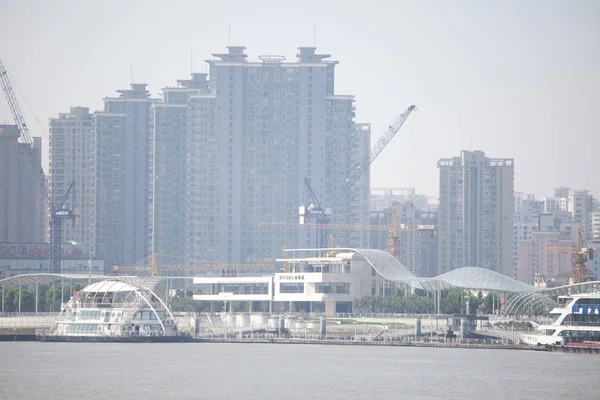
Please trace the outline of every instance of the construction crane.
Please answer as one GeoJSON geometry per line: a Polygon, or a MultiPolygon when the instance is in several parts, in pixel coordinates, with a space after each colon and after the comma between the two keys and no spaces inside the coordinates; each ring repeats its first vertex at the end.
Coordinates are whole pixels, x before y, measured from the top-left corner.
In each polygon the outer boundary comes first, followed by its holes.
{"type": "Polygon", "coordinates": [[[397,133],[413,111],[417,110],[416,105],[410,105],[408,109],[392,122],[377,142],[370,152],[368,161],[363,165],[359,165],[345,182],[346,186],[346,190],[349,190],[368,169],[373,162],[397,133]]]}
{"type": "Polygon", "coordinates": [[[400,251],[399,230],[397,224],[397,219],[396,214],[395,207],[391,206],[391,224],[389,230],[389,238],[386,251],[393,256],[398,260],[400,260],[400,251]]]}
{"type": "Polygon", "coordinates": [[[327,231],[328,221],[328,216],[332,214],[331,209],[322,207],[320,202],[313,190],[308,179],[305,177],[304,182],[312,202],[308,206],[302,205],[299,208],[299,225],[305,225],[307,220],[315,219],[319,226],[317,229],[316,248],[323,248],[327,247],[327,239],[328,235],[327,231]]]}
{"type": "Polygon", "coordinates": [[[580,283],[588,281],[593,274],[586,268],[585,263],[590,260],[592,260],[596,249],[590,248],[584,248],[583,229],[580,225],[578,228],[578,244],[576,248],[568,247],[552,247],[548,248],[548,252],[554,252],[572,254],[572,261],[573,275],[572,279],[574,284],[580,283]]]}
{"type": "MultiPolygon", "coordinates": [[[[322,248],[327,246],[328,228],[327,217],[332,214],[331,208],[323,208],[320,203],[310,184],[309,180],[305,177],[304,182],[313,203],[308,206],[302,205],[299,208],[300,220],[299,225],[312,226],[317,227],[317,248],[322,248]],[[318,224],[306,224],[307,219],[315,219],[318,224]]],[[[358,165],[351,173],[344,183],[343,192],[343,196],[348,196],[352,187],[368,169],[373,162],[387,145],[393,138],[413,111],[417,110],[415,105],[410,105],[406,111],[393,121],[371,150],[367,162],[363,165],[358,165]]],[[[273,226],[284,227],[283,223],[278,225],[270,225],[273,226]]],[[[349,231],[354,229],[345,229],[349,231]]]]}
{"type": "MultiPolygon", "coordinates": [[[[262,223],[257,226],[260,228],[268,228],[272,229],[283,228],[322,228],[331,231],[386,231],[390,229],[390,227],[386,225],[366,224],[328,224],[324,225],[320,224],[305,224],[301,225],[293,223],[273,222],[268,223],[262,223]]],[[[433,232],[437,231],[437,227],[434,225],[423,225],[409,226],[405,224],[399,224],[396,229],[399,231],[426,231],[433,232]]]]}
{"type": "MultiPolygon", "coordinates": [[[[49,211],[50,238],[49,273],[60,273],[62,232],[62,224],[65,219],[70,219],[75,223],[75,181],[71,182],[70,186],[60,200],[55,204],[52,203],[45,176],[40,161],[35,156],[33,152],[28,152],[46,207],[49,211]],[[70,194],[72,194],[72,201],[71,208],[66,207],[66,202],[70,194]]],[[[29,129],[15,95],[6,69],[0,59],[0,84],[6,97],[11,112],[20,133],[22,142],[31,146],[34,142],[30,134],[29,129]]]]}

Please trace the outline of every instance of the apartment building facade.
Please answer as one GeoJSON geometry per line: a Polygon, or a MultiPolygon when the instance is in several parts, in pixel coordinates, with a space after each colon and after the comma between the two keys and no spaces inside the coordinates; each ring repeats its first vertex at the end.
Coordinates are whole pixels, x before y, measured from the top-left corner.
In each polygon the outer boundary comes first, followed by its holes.
{"type": "Polygon", "coordinates": [[[119,97],[108,97],[104,99],[104,111],[95,114],[98,142],[97,156],[103,181],[98,183],[98,190],[103,189],[102,195],[109,199],[111,191],[115,197],[110,199],[109,204],[99,204],[103,209],[97,217],[109,215],[109,224],[104,223],[101,229],[105,256],[110,258],[110,263],[122,265],[130,265],[147,257],[148,247],[150,192],[149,166],[150,162],[150,111],[152,105],[160,100],[151,98],[145,84],[132,83],[130,89],[118,90],[119,97]],[[121,244],[116,243],[111,232],[122,237],[121,244]],[[117,220],[117,215],[121,217],[120,221],[117,220]],[[106,246],[115,250],[108,250],[106,246]]]}
{"type": "Polygon", "coordinates": [[[438,240],[439,274],[458,268],[469,266],[475,266],[492,270],[512,277],[514,273],[513,268],[514,160],[489,158],[481,151],[462,151],[460,157],[442,159],[438,160],[439,177],[438,240]]]}
{"type": "Polygon", "coordinates": [[[73,181],[75,182],[75,204],[71,204],[72,196],[67,196],[66,206],[73,208],[76,215],[76,225],[70,220],[64,221],[62,231],[63,243],[73,242],[77,243],[88,252],[93,253],[96,239],[96,157],[96,141],[93,126],[92,116],[87,107],[71,107],[69,113],[60,113],[58,118],[51,118],[49,122],[49,149],[50,153],[49,168],[49,188],[53,204],[57,204],[64,195],[73,181]]]}
{"type": "Polygon", "coordinates": [[[0,128],[0,242],[13,242],[28,243],[44,241],[46,234],[46,220],[47,212],[41,189],[31,160],[33,156],[41,166],[41,138],[33,137],[33,146],[28,144],[19,142],[20,133],[16,125],[8,125],[2,124],[0,128]]]}
{"type": "MultiPolygon", "coordinates": [[[[278,254],[283,247],[313,247],[316,239],[316,230],[275,225],[259,228],[262,223],[298,223],[298,206],[310,200],[304,184],[304,177],[308,180],[323,205],[334,210],[331,222],[364,223],[368,220],[368,176],[364,176],[349,191],[343,186],[353,165],[360,165],[369,153],[370,125],[354,123],[354,97],[334,94],[334,70],[336,62],[323,61],[330,55],[317,54],[314,48],[300,48],[297,61],[288,63],[283,56],[259,56],[259,62],[248,62],[244,46],[230,46],[227,53],[212,55],[216,58],[209,61],[209,89],[189,96],[188,207],[186,253],[189,258],[227,262],[245,262],[278,254]]],[[[341,232],[338,240],[344,245],[360,245],[363,233],[341,232]]]]}

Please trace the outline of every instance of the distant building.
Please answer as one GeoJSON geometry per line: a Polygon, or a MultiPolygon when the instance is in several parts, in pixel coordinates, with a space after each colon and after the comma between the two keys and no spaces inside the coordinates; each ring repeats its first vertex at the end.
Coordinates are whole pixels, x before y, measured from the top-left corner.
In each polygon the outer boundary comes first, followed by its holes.
{"type": "MultiPolygon", "coordinates": [[[[208,91],[207,73],[193,73],[191,79],[179,80],[176,87],[163,88],[163,103],[153,103],[150,109],[149,174],[149,232],[148,255],[158,253],[182,257],[186,254],[188,203],[187,199],[188,181],[188,155],[190,151],[188,116],[190,95],[208,91]]],[[[196,170],[190,176],[190,182],[196,180],[196,170]]]]}
{"type": "MultiPolygon", "coordinates": [[[[414,229],[418,227],[430,226],[434,228],[438,224],[437,211],[432,210],[425,196],[414,194],[414,189],[406,189],[407,193],[413,193],[409,196],[398,196],[390,203],[386,202],[385,198],[371,195],[371,205],[377,207],[389,204],[386,208],[379,210],[370,210],[370,224],[391,228],[391,206],[395,208],[397,226],[407,229],[398,231],[399,253],[399,259],[406,268],[418,277],[431,277],[437,274],[437,264],[438,260],[437,253],[437,238],[435,230],[414,229]],[[416,199],[425,201],[414,201],[416,199]]],[[[369,230],[368,248],[387,250],[390,232],[385,230],[369,230]]]]}
{"type": "Polygon", "coordinates": [[[551,251],[550,248],[565,247],[571,248],[577,246],[575,241],[561,239],[561,232],[533,232],[530,240],[523,240],[518,242],[518,263],[516,273],[516,279],[529,284],[533,284],[536,279],[540,280],[545,280],[550,279],[566,271],[570,271],[572,267],[571,254],[551,251]]]}
{"type": "Polygon", "coordinates": [[[97,163],[99,170],[98,193],[106,199],[107,203],[99,202],[98,219],[99,236],[97,246],[103,258],[119,265],[130,265],[147,257],[149,228],[148,224],[150,188],[149,164],[150,146],[150,112],[152,104],[160,101],[151,98],[145,84],[132,83],[130,89],[118,90],[120,97],[108,97],[104,99],[104,111],[95,114],[95,133],[98,141],[97,163]]]}
{"type": "Polygon", "coordinates": [[[31,158],[36,158],[41,166],[41,138],[37,137],[33,138],[33,146],[19,142],[20,133],[16,125],[0,125],[0,242],[41,242],[45,240],[46,228],[46,218],[47,212],[39,181],[36,175],[31,158]]]}
{"type": "Polygon", "coordinates": [[[62,234],[63,242],[75,242],[87,249],[86,253],[92,251],[95,245],[96,237],[96,229],[95,218],[97,201],[96,200],[96,140],[93,129],[92,116],[87,107],[71,107],[69,113],[60,113],[58,118],[51,118],[49,122],[49,149],[50,153],[49,176],[49,185],[50,193],[53,204],[58,203],[65,193],[72,181],[75,181],[75,205],[71,204],[71,195],[67,199],[65,205],[69,207],[75,207],[77,225],[70,220],[63,221],[62,234]]]}
{"type": "Polygon", "coordinates": [[[438,238],[439,273],[467,266],[475,266],[495,271],[513,277],[513,219],[514,163],[513,159],[494,159],[486,157],[482,151],[462,151],[459,157],[438,160],[439,175],[438,238]]]}
{"type": "MultiPolygon", "coordinates": [[[[336,95],[334,91],[334,70],[337,62],[325,61],[330,55],[318,54],[313,47],[300,47],[297,62],[286,62],[284,57],[272,55],[259,56],[259,61],[249,62],[243,46],[229,46],[227,53],[212,54],[215,58],[207,61],[210,69],[209,90],[201,90],[189,96],[189,144],[187,202],[186,254],[189,258],[226,262],[245,262],[278,254],[283,247],[313,247],[316,243],[316,229],[275,226],[259,228],[262,223],[298,223],[298,206],[310,200],[303,180],[307,178],[323,206],[333,210],[332,223],[367,223],[369,207],[369,177],[366,173],[347,193],[344,188],[348,175],[367,159],[370,149],[370,126],[354,122],[354,96],[336,95]]],[[[367,240],[367,234],[361,231],[341,231],[334,234],[337,243],[346,246],[359,246],[367,240]]]]}
{"type": "Polygon", "coordinates": [[[516,192],[514,196],[515,200],[515,210],[513,220],[513,267],[515,271],[518,269],[518,259],[519,255],[518,248],[518,242],[531,240],[533,233],[540,230],[540,215],[544,209],[544,202],[541,200],[536,200],[534,194],[525,194],[516,192]]]}
{"type": "Polygon", "coordinates": [[[593,197],[588,190],[570,190],[568,197],[568,206],[567,210],[570,212],[575,224],[582,227],[584,231],[584,238],[592,238],[592,221],[593,201],[593,197]]]}
{"type": "Polygon", "coordinates": [[[124,265],[125,257],[124,245],[125,241],[125,215],[124,204],[126,200],[124,172],[124,167],[126,155],[124,148],[127,115],[122,113],[96,112],[93,116],[93,126],[96,142],[96,158],[97,162],[96,177],[96,242],[94,252],[95,256],[104,260],[106,267],[110,270],[113,265],[124,265]]]}
{"type": "MultiPolygon", "coordinates": [[[[0,242],[0,279],[23,274],[46,273],[50,270],[49,251],[49,244],[40,242],[16,242],[4,243],[0,242]]],[[[63,243],[61,247],[62,252],[60,269],[61,273],[70,274],[89,274],[90,268],[93,275],[105,274],[104,264],[104,260],[92,259],[90,264],[87,246],[77,244],[63,243]]]]}

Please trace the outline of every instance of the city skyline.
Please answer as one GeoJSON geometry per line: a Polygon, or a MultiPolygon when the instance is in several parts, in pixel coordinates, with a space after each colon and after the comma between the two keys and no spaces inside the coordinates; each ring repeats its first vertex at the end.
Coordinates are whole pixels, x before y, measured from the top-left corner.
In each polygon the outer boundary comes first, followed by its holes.
{"type": "MultiPolygon", "coordinates": [[[[176,77],[189,76],[192,52],[196,72],[204,71],[203,59],[229,42],[228,28],[231,24],[231,44],[247,45],[252,60],[268,48],[292,60],[295,46],[314,42],[314,24],[317,28],[316,45],[324,52],[335,54],[346,66],[337,79],[340,93],[354,93],[357,100],[357,120],[372,123],[374,141],[391,120],[411,103],[420,108],[372,167],[372,187],[413,187],[430,196],[437,195],[437,170],[431,167],[439,159],[470,149],[481,149],[491,156],[513,157],[520,167],[515,177],[515,191],[535,193],[539,197],[551,196],[551,188],[563,185],[600,192],[599,184],[592,180],[598,125],[593,113],[593,93],[598,92],[600,83],[595,75],[600,58],[592,38],[600,35],[595,21],[600,14],[599,4],[585,1],[576,7],[554,2],[508,3],[484,6],[474,2],[462,2],[450,7],[441,3],[401,4],[403,17],[392,23],[393,10],[363,8],[356,6],[342,7],[335,2],[320,5],[324,14],[318,18],[299,8],[295,20],[280,18],[291,11],[271,2],[264,3],[268,27],[244,19],[250,8],[256,10],[256,4],[216,9],[202,25],[184,23],[196,13],[194,3],[178,2],[190,11],[163,21],[160,4],[150,8],[134,2],[119,6],[119,15],[109,14],[109,5],[91,5],[84,10],[66,3],[50,6],[26,1],[12,4],[0,18],[3,28],[12,33],[0,37],[0,49],[19,96],[34,136],[42,136],[47,161],[47,120],[75,105],[101,110],[101,96],[129,83],[133,63],[133,81],[148,83],[153,96],[176,77]],[[76,58],[71,46],[90,48],[88,56],[76,58]],[[345,20],[333,30],[326,21],[337,13],[336,20],[345,20]],[[26,15],[38,29],[28,30],[20,22],[26,15]],[[90,22],[87,13],[94,13],[103,24],[94,30],[95,22],[90,22]],[[71,23],[52,29],[68,15],[71,23]],[[42,123],[38,125],[29,105],[42,123]],[[141,24],[160,28],[141,28],[141,24]]],[[[13,121],[4,99],[0,103],[0,120],[13,121]]]]}

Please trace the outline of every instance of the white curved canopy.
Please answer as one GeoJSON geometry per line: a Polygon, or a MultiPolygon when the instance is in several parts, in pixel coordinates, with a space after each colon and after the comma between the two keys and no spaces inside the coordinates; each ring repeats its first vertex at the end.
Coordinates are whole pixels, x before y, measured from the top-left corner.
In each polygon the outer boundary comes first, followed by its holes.
{"type": "Polygon", "coordinates": [[[80,290],[82,291],[80,292],[99,293],[119,292],[130,291],[138,291],[141,289],[139,287],[131,283],[118,280],[103,280],[105,281],[96,282],[89,285],[80,290]]]}

